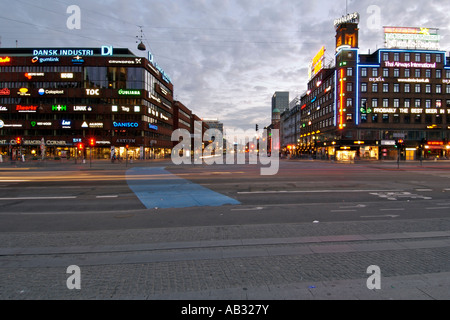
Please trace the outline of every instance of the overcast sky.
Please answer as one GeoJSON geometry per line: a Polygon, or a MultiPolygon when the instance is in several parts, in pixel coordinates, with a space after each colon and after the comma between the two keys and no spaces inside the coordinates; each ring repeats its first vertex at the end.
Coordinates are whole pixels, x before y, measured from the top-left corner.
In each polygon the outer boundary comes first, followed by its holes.
{"type": "MultiPolygon", "coordinates": [[[[225,128],[253,129],[256,123],[263,127],[270,124],[271,98],[275,91],[289,91],[291,100],[305,91],[308,75],[308,64],[322,46],[326,46],[328,63],[333,60],[335,30],[333,24],[334,20],[346,14],[346,0],[94,0],[0,0],[0,39],[2,48],[15,47],[17,41],[18,47],[98,47],[105,45],[128,48],[138,55],[146,55],[136,49],[136,39],[142,26],[145,46],[153,53],[155,60],[173,80],[175,97],[200,117],[217,119],[225,124],[225,128]],[[71,16],[66,9],[71,5],[77,5],[81,10],[81,29],[69,29],[66,22],[71,16]]],[[[449,18],[450,1],[434,0],[388,0],[348,0],[348,12],[359,12],[361,16],[360,29],[360,52],[374,51],[384,46],[382,26],[428,27],[440,29],[442,50],[450,50],[449,18]]]]}

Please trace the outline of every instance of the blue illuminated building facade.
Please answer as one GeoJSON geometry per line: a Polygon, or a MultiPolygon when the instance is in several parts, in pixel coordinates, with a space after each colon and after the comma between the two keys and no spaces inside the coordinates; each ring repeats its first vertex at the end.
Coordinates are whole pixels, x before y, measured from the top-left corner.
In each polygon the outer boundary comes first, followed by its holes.
{"type": "MultiPolygon", "coordinates": [[[[376,160],[389,159],[398,159],[409,160],[450,158],[450,152],[450,60],[442,50],[384,48],[368,54],[361,54],[358,45],[358,23],[354,21],[348,22],[344,21],[336,26],[336,45],[335,66],[321,69],[308,83],[308,90],[301,98],[301,117],[299,143],[297,147],[298,153],[318,158],[351,161],[358,159],[376,160]]],[[[414,33],[415,28],[389,28],[397,32],[414,33]]]]}

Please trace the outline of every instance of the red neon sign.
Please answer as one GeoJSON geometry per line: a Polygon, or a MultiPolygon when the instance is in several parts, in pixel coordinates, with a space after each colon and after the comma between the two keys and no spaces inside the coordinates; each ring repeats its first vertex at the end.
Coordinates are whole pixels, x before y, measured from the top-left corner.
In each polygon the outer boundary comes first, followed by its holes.
{"type": "Polygon", "coordinates": [[[343,129],[344,127],[343,120],[344,98],[344,69],[341,69],[340,84],[340,111],[339,109],[340,114],[339,129],[343,129]]]}
{"type": "Polygon", "coordinates": [[[9,57],[0,57],[0,63],[7,63],[11,62],[11,58],[9,57]]]}
{"type": "Polygon", "coordinates": [[[428,145],[438,145],[436,146],[440,145],[444,145],[444,142],[440,141],[430,141],[429,140],[428,145]]]}
{"type": "Polygon", "coordinates": [[[10,90],[7,88],[2,88],[4,89],[0,89],[0,95],[10,95],[10,90]]]}
{"type": "Polygon", "coordinates": [[[28,106],[16,105],[16,111],[29,111],[34,112],[32,111],[37,111],[38,106],[32,106],[34,105],[28,106]]]}

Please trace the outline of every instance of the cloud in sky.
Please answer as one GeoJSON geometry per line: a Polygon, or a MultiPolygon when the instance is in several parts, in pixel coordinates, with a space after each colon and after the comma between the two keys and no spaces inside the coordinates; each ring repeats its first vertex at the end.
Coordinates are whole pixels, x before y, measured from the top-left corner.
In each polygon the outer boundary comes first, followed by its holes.
{"type": "MultiPolygon", "coordinates": [[[[136,36],[140,36],[139,25],[144,32],[144,42],[154,55],[156,62],[173,78],[175,98],[204,118],[217,118],[229,128],[251,129],[257,123],[261,127],[270,124],[271,97],[275,91],[289,91],[292,99],[305,91],[308,76],[307,68],[310,61],[323,45],[327,47],[326,62],[332,62],[334,58],[334,20],[346,13],[346,0],[132,0],[128,1],[116,0],[45,0],[41,1],[23,0],[8,1],[0,0],[1,4],[9,9],[0,11],[0,33],[2,47],[15,47],[17,39],[19,47],[60,47],[64,46],[97,47],[104,45],[129,48],[137,55],[144,55],[136,49],[136,36]],[[78,5],[81,10],[81,30],[69,30],[65,24],[70,15],[65,11],[69,5],[78,5]]],[[[373,51],[383,46],[383,35],[382,26],[411,26],[439,28],[442,39],[441,46],[444,51],[450,49],[449,20],[450,2],[435,0],[378,0],[348,0],[348,11],[361,13],[360,32],[360,46],[362,52],[373,51]]]]}

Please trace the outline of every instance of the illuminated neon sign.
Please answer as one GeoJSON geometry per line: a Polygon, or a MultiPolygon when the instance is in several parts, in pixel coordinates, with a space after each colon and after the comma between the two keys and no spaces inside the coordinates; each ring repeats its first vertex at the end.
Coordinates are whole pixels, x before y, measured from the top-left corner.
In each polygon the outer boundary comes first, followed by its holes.
{"type": "Polygon", "coordinates": [[[392,27],[384,27],[385,36],[386,48],[394,48],[415,49],[438,50],[440,49],[440,36],[438,33],[438,29],[422,28],[414,28],[392,27]]]}
{"type": "Polygon", "coordinates": [[[141,91],[139,90],[134,90],[120,89],[118,92],[119,95],[141,95],[141,91]]]}
{"type": "Polygon", "coordinates": [[[52,105],[52,111],[67,111],[67,106],[65,105],[52,105]]]}
{"type": "Polygon", "coordinates": [[[139,127],[139,123],[135,122],[113,122],[113,126],[116,128],[137,128],[139,127]]]}
{"type": "Polygon", "coordinates": [[[11,62],[11,58],[9,57],[0,57],[0,63],[7,63],[11,62]]]}
{"type": "Polygon", "coordinates": [[[309,79],[313,78],[319,71],[323,69],[323,63],[325,55],[325,47],[323,46],[316,55],[313,59],[309,69],[309,79]]]}
{"type": "Polygon", "coordinates": [[[436,67],[436,63],[427,63],[407,62],[395,62],[385,61],[385,67],[410,68],[426,68],[435,69],[436,67]]]}
{"type": "Polygon", "coordinates": [[[340,82],[340,100],[339,119],[339,128],[341,131],[344,127],[344,118],[343,114],[344,98],[344,69],[341,69],[340,82]]]}
{"type": "Polygon", "coordinates": [[[34,106],[32,105],[28,106],[16,105],[16,111],[21,112],[36,112],[38,107],[39,106],[34,106]]]}
{"type": "Polygon", "coordinates": [[[3,96],[10,95],[10,90],[7,88],[2,88],[4,89],[0,89],[0,96],[3,96]]]}
{"type": "Polygon", "coordinates": [[[88,49],[50,49],[48,50],[33,50],[33,56],[39,57],[40,56],[93,56],[94,54],[94,50],[88,49]]]}
{"type": "Polygon", "coordinates": [[[356,13],[352,13],[335,20],[334,23],[334,25],[336,29],[341,25],[347,23],[354,23],[358,24],[360,19],[360,17],[359,13],[355,12],[356,13]]]}

